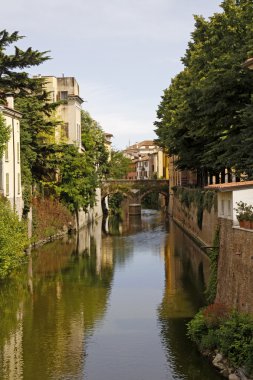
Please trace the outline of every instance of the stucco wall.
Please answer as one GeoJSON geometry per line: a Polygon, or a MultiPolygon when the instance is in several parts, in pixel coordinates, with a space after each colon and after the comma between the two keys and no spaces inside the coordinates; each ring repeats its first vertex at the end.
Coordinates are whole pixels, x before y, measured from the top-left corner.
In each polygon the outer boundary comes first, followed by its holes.
{"type": "Polygon", "coordinates": [[[204,210],[203,215],[202,229],[198,228],[197,217],[197,208],[192,205],[189,208],[181,204],[181,203],[176,196],[173,196],[172,206],[173,208],[171,211],[173,218],[176,221],[187,231],[205,245],[212,246],[215,233],[218,222],[218,216],[217,212],[213,207],[210,213],[206,210],[204,210]]]}
{"type": "Polygon", "coordinates": [[[0,186],[4,196],[9,200],[12,207],[17,213],[20,219],[22,215],[23,205],[21,179],[20,147],[20,123],[16,116],[17,114],[14,110],[3,107],[3,114],[7,125],[10,129],[10,137],[8,142],[6,145],[6,149],[4,154],[1,160],[1,174],[0,186]]]}
{"type": "Polygon", "coordinates": [[[103,215],[101,203],[101,189],[97,188],[99,189],[96,189],[96,205],[92,208],[88,208],[88,210],[87,211],[79,210],[78,216],[79,222],[79,228],[81,228],[87,225],[96,219],[102,216],[103,215]]]}
{"type": "Polygon", "coordinates": [[[218,283],[216,301],[229,305],[240,311],[253,313],[253,235],[253,231],[247,231],[232,227],[232,222],[233,221],[221,218],[220,221],[221,228],[220,233],[220,247],[218,271],[218,283]]]}

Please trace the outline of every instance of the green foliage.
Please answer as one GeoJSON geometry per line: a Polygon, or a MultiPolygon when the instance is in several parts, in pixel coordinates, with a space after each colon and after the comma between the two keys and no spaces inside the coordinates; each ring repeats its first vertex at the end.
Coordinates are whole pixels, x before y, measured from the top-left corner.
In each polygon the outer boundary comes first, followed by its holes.
{"type": "MultiPolygon", "coordinates": [[[[233,365],[238,366],[244,365],[250,361],[250,357],[252,360],[253,334],[253,323],[252,316],[240,314],[233,312],[230,318],[221,325],[219,329],[219,334],[220,348],[222,352],[230,361],[233,365]]],[[[253,368],[248,368],[248,370],[253,370],[253,368]]]]}
{"type": "Polygon", "coordinates": [[[190,208],[193,204],[197,209],[197,223],[199,228],[202,229],[203,213],[205,209],[210,213],[213,207],[216,207],[217,201],[217,196],[216,192],[212,191],[192,188],[176,187],[172,188],[175,195],[185,207],[190,208]]]}
{"type": "Polygon", "coordinates": [[[239,221],[243,220],[252,221],[253,221],[253,207],[252,205],[248,205],[247,203],[241,201],[236,203],[237,204],[236,211],[236,216],[239,221]]]}
{"type": "Polygon", "coordinates": [[[16,46],[14,48],[14,52],[10,54],[11,45],[23,38],[17,31],[10,34],[5,30],[0,31],[0,32],[0,99],[5,100],[7,93],[18,93],[20,97],[26,96],[37,87],[36,81],[30,78],[29,77],[28,73],[21,70],[32,66],[36,66],[49,59],[46,52],[40,52],[29,47],[26,51],[22,50],[16,46]]]}
{"type": "Polygon", "coordinates": [[[5,146],[9,139],[10,133],[8,126],[7,126],[4,118],[2,114],[0,112],[0,160],[2,157],[4,152],[5,146]]]}
{"type": "Polygon", "coordinates": [[[42,178],[44,186],[48,187],[50,191],[54,193],[63,201],[67,204],[71,211],[76,211],[80,208],[87,209],[89,205],[92,206],[95,204],[95,191],[98,185],[98,180],[94,166],[91,165],[85,154],[79,153],[77,148],[74,145],[62,144],[60,145],[53,145],[47,147],[46,153],[46,157],[43,176],[42,178]],[[51,149],[51,154],[48,154],[49,148],[51,149]]]}
{"type": "Polygon", "coordinates": [[[71,211],[76,211],[80,208],[86,209],[90,206],[94,206],[96,199],[96,189],[99,185],[100,179],[107,171],[108,153],[105,147],[105,139],[103,131],[96,121],[92,119],[87,112],[82,111],[82,141],[85,151],[80,153],[74,145],[64,144],[46,144],[42,146],[37,161],[40,168],[40,180],[67,205],[71,211]]]}
{"type": "Polygon", "coordinates": [[[200,173],[208,172],[214,174],[219,172],[226,168],[235,168],[238,174],[245,172],[249,178],[253,178],[253,140],[252,133],[253,111],[252,95],[253,89],[253,73],[242,68],[242,62],[252,55],[253,29],[249,26],[253,17],[253,7],[252,0],[238,1],[224,0],[221,5],[222,13],[216,13],[207,20],[200,16],[195,16],[195,27],[185,55],[182,60],[185,68],[172,81],[169,87],[165,90],[157,112],[156,131],[158,138],[158,143],[178,158],[177,164],[180,169],[193,169],[200,173]]]}
{"type": "Polygon", "coordinates": [[[213,243],[213,247],[209,252],[209,256],[211,263],[210,269],[211,267],[208,285],[205,294],[206,292],[207,301],[210,303],[214,302],[216,296],[217,286],[217,282],[218,262],[219,252],[220,234],[220,230],[221,229],[217,228],[214,239],[213,243]]]}
{"type": "MultiPolygon", "coordinates": [[[[52,154],[50,145],[54,144],[55,127],[60,123],[54,117],[54,112],[59,103],[51,103],[49,100],[49,94],[43,90],[43,80],[39,79],[36,79],[36,89],[34,86],[34,91],[24,97],[17,97],[15,104],[15,106],[22,114],[22,118],[20,122],[21,161],[22,179],[24,206],[24,215],[29,211],[31,200],[31,187],[33,183],[41,181],[45,173],[45,170],[47,155],[52,154]]],[[[46,174],[54,176],[55,169],[54,171],[46,174]]]]}
{"type": "Polygon", "coordinates": [[[108,161],[109,155],[106,146],[105,135],[100,125],[91,117],[87,111],[82,111],[81,114],[82,139],[82,143],[85,149],[86,158],[92,166],[96,168],[96,174],[99,179],[108,173],[109,166],[108,161]]]}
{"type": "Polygon", "coordinates": [[[20,222],[15,212],[11,210],[9,203],[7,201],[0,197],[0,279],[7,277],[13,270],[19,267],[24,260],[25,256],[24,254],[24,250],[28,244],[27,235],[26,231],[25,224],[20,222]]]}
{"type": "Polygon", "coordinates": [[[213,351],[215,349],[222,353],[230,362],[235,368],[242,367],[246,368],[248,374],[253,374],[253,368],[252,352],[253,344],[253,321],[252,316],[235,312],[236,311],[231,312],[225,305],[219,304],[213,304],[202,310],[188,323],[188,336],[198,345],[201,350],[209,350],[213,351]]]}
{"type": "Polygon", "coordinates": [[[33,234],[32,232],[34,242],[37,242],[41,240],[55,235],[65,229],[67,231],[70,225],[73,226],[73,217],[70,211],[58,200],[53,197],[37,197],[33,199],[33,234]]]}
{"type": "Polygon", "coordinates": [[[142,199],[142,207],[148,209],[153,209],[157,210],[159,209],[161,205],[160,206],[159,193],[157,192],[152,192],[148,194],[142,199]]]}
{"type": "Polygon", "coordinates": [[[121,206],[121,204],[124,198],[124,196],[122,193],[118,192],[109,196],[109,211],[110,215],[114,215],[121,216],[122,211],[121,206]]]}
{"type": "Polygon", "coordinates": [[[195,315],[195,316],[188,324],[188,335],[194,343],[195,342],[199,346],[202,339],[203,336],[207,335],[208,329],[205,322],[204,316],[202,310],[195,315]]]}
{"type": "Polygon", "coordinates": [[[122,179],[126,178],[127,175],[130,170],[131,160],[123,155],[123,153],[119,151],[112,150],[111,155],[111,159],[109,163],[109,171],[108,176],[109,178],[118,179],[122,179]]]}

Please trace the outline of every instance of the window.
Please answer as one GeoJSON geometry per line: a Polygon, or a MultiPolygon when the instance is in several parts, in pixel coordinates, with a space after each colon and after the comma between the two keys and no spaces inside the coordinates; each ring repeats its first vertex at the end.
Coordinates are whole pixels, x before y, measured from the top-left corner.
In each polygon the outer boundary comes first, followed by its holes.
{"type": "Polygon", "coordinates": [[[231,216],[231,202],[232,201],[228,200],[228,216],[231,216]]]}
{"type": "Polygon", "coordinates": [[[18,174],[18,194],[22,193],[21,192],[21,177],[19,172],[18,174]]]}
{"type": "Polygon", "coordinates": [[[61,91],[60,94],[60,100],[68,100],[68,91],[61,91]]]}
{"type": "Polygon", "coordinates": [[[17,162],[19,165],[20,161],[20,145],[18,141],[17,143],[17,162]]]}
{"type": "Polygon", "coordinates": [[[224,215],[224,200],[222,200],[221,203],[221,214],[224,215]]]}
{"type": "Polygon", "coordinates": [[[69,136],[69,125],[68,123],[64,123],[66,124],[62,125],[62,132],[63,136],[67,138],[68,140],[69,136]]]}
{"type": "Polygon", "coordinates": [[[5,161],[8,162],[9,160],[9,145],[7,142],[5,149],[5,161]]]}
{"type": "Polygon", "coordinates": [[[81,131],[80,126],[81,125],[77,124],[77,141],[81,141],[81,131]]]}
{"type": "Polygon", "coordinates": [[[9,184],[9,173],[6,173],[6,196],[9,196],[10,191],[9,184]]]}

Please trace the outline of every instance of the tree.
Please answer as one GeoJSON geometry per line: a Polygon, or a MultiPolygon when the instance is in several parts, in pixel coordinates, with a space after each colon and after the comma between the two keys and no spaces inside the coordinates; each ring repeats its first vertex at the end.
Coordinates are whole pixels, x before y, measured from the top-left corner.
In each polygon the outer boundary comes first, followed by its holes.
{"type": "Polygon", "coordinates": [[[129,158],[125,157],[123,153],[119,151],[113,150],[112,149],[111,156],[111,160],[109,163],[109,172],[108,174],[109,178],[117,179],[121,179],[125,178],[128,173],[130,169],[131,161],[129,158]]]}
{"type": "Polygon", "coordinates": [[[223,12],[214,14],[208,21],[200,16],[195,16],[195,29],[185,55],[182,60],[185,68],[172,82],[169,88],[165,91],[157,113],[158,119],[155,123],[157,130],[159,144],[168,148],[170,152],[177,155],[179,168],[186,168],[215,173],[222,171],[226,168],[235,168],[239,174],[243,172],[250,176],[252,172],[253,151],[248,152],[248,145],[244,144],[246,136],[250,136],[252,127],[249,118],[249,107],[251,107],[251,95],[253,91],[253,78],[252,73],[245,71],[241,65],[244,60],[252,54],[253,28],[251,28],[251,21],[253,17],[253,5],[252,0],[224,0],[221,5],[223,12]]]}
{"type": "Polygon", "coordinates": [[[0,99],[4,101],[7,93],[12,93],[19,94],[19,96],[24,96],[28,94],[37,87],[37,82],[33,79],[29,78],[28,72],[21,71],[25,68],[28,68],[32,66],[36,66],[49,59],[48,52],[40,52],[29,47],[26,51],[20,49],[15,45],[13,54],[7,54],[6,51],[9,51],[11,45],[23,38],[17,31],[10,34],[5,30],[0,31],[0,99]]]}
{"type": "Polygon", "coordinates": [[[24,250],[28,244],[26,233],[26,229],[24,224],[18,220],[18,216],[15,212],[11,210],[10,204],[4,199],[0,196],[0,279],[7,277],[14,269],[18,268],[25,258],[24,254],[24,250]]]}
{"type": "Polygon", "coordinates": [[[7,126],[4,118],[2,114],[0,112],[0,159],[1,161],[5,147],[5,146],[9,139],[10,133],[8,126],[7,126]]]}
{"type": "MultiPolygon", "coordinates": [[[[59,122],[55,116],[55,111],[59,103],[52,103],[49,99],[49,95],[43,88],[43,82],[41,79],[37,79],[36,86],[33,91],[25,96],[19,97],[16,98],[15,106],[22,114],[22,118],[20,122],[21,161],[22,178],[24,205],[24,215],[29,210],[30,206],[31,188],[32,184],[42,181],[46,171],[48,169],[46,166],[47,154],[52,154],[52,145],[55,145],[55,129],[59,122]]],[[[56,168],[50,172],[47,172],[47,177],[55,175],[56,168]]]]}
{"type": "Polygon", "coordinates": [[[98,122],[93,119],[87,111],[82,111],[81,114],[82,141],[83,146],[85,150],[86,159],[96,168],[96,173],[99,179],[103,177],[108,171],[108,161],[109,155],[106,146],[105,136],[104,132],[98,122]]]}

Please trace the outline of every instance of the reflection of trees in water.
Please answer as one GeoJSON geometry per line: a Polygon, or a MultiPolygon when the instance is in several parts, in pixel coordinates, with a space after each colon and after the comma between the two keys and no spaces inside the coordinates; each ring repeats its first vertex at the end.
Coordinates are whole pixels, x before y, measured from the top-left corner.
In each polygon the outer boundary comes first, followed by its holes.
{"type": "Polygon", "coordinates": [[[181,229],[172,223],[170,233],[166,242],[164,255],[165,259],[165,288],[162,302],[158,308],[158,320],[161,332],[161,338],[166,354],[170,371],[174,374],[173,379],[201,380],[205,379],[215,380],[220,378],[209,365],[205,360],[203,360],[191,342],[186,336],[186,324],[193,316],[197,311],[203,300],[203,281],[206,281],[204,276],[208,273],[208,260],[190,238],[183,233],[181,229]]]}
{"type": "Polygon", "coordinates": [[[10,281],[2,286],[0,290],[0,306],[1,318],[0,341],[0,379],[35,379],[42,379],[79,378],[84,366],[85,355],[85,343],[95,326],[104,316],[113,276],[113,266],[101,261],[101,245],[98,252],[97,241],[95,234],[84,244],[86,248],[80,255],[80,246],[76,239],[65,241],[55,241],[36,250],[30,258],[28,275],[25,271],[18,274],[10,281]]]}

